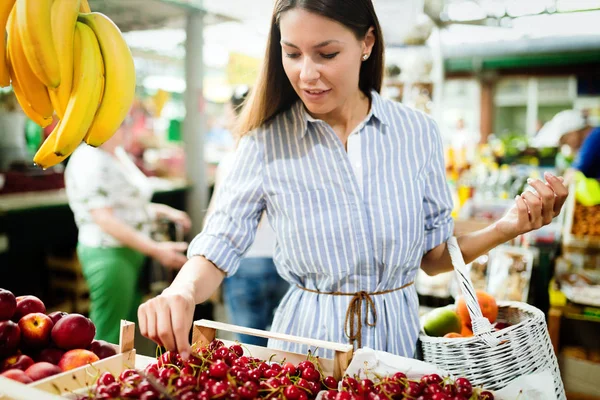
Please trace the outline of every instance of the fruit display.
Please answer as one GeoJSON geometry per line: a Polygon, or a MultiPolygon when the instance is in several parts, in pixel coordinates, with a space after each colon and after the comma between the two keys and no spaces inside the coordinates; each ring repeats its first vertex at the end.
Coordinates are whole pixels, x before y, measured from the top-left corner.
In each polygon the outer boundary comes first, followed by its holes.
{"type": "Polygon", "coordinates": [[[28,295],[15,297],[13,293],[4,289],[0,289],[0,357],[0,375],[24,383],[28,383],[85,365],[116,354],[115,348],[106,342],[94,339],[96,328],[90,319],[80,314],[73,314],[57,311],[46,314],[46,307],[38,297],[28,295]]]}
{"type": "Polygon", "coordinates": [[[53,123],[55,114],[58,120],[53,130],[34,156],[34,163],[45,169],[63,161],[83,142],[95,147],[100,146],[112,136],[125,118],[133,102],[135,93],[135,70],[132,55],[118,27],[105,15],[90,10],[87,0],[5,0],[0,6],[0,25],[2,34],[0,47],[0,87],[11,86],[25,114],[40,126],[45,127],[53,123]]]}
{"type": "MultiPolygon", "coordinates": [[[[473,337],[471,318],[464,297],[458,296],[455,306],[449,306],[435,309],[424,315],[422,321],[423,331],[429,336],[451,338],[456,338],[473,337]]],[[[486,292],[478,290],[476,293],[482,314],[486,318],[493,324],[496,330],[500,330],[510,326],[506,323],[497,321],[498,315],[498,306],[494,297],[486,292]]]]}
{"type": "Polygon", "coordinates": [[[590,237],[600,238],[600,205],[585,206],[578,202],[576,202],[573,212],[573,218],[571,232],[574,236],[581,237],[592,236],[590,237]]]}
{"type": "Polygon", "coordinates": [[[243,347],[237,343],[227,346],[221,340],[215,340],[185,361],[177,353],[165,352],[143,370],[125,369],[118,377],[104,371],[98,378],[95,386],[86,393],[84,399],[119,399],[123,398],[146,399],[164,398],[152,381],[158,382],[171,398],[183,400],[188,399],[275,399],[304,400],[317,398],[326,400],[399,399],[462,400],[494,399],[493,394],[475,387],[465,378],[453,380],[434,374],[426,375],[419,379],[409,379],[401,372],[389,377],[382,377],[372,380],[346,376],[339,382],[332,376],[325,376],[316,357],[308,356],[306,360],[296,364],[288,362],[271,362],[244,355],[243,347]]]}

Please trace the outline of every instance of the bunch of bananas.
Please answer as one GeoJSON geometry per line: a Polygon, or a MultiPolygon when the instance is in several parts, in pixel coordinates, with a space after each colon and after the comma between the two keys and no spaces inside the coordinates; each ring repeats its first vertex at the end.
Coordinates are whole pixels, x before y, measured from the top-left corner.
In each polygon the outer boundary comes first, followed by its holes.
{"type": "Polygon", "coordinates": [[[92,146],[100,146],[113,135],[127,115],[134,99],[135,91],[135,71],[132,55],[118,27],[107,16],[90,10],[87,0],[0,0],[0,87],[11,85],[18,101],[27,116],[42,127],[49,126],[55,113],[60,120],[34,157],[34,163],[45,169],[61,162],[73,152],[82,141],[92,146]]]}

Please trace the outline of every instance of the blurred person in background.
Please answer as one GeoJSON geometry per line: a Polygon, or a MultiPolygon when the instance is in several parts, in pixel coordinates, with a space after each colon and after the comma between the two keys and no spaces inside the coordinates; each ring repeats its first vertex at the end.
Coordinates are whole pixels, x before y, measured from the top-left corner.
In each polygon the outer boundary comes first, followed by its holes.
{"type": "MultiPolygon", "coordinates": [[[[253,241],[262,215],[266,212],[277,239],[274,257],[279,274],[291,285],[275,313],[272,331],[369,348],[409,357],[414,355],[419,331],[419,302],[413,279],[420,267],[430,276],[454,270],[446,242],[453,235],[452,196],[447,183],[442,142],[436,123],[427,114],[380,96],[384,69],[384,41],[372,0],[276,0],[274,7],[263,68],[239,118],[239,141],[233,166],[221,185],[215,207],[201,233],[190,244],[188,260],[169,288],[140,306],[138,313],[141,334],[187,358],[192,350],[188,340],[195,304],[206,301],[224,280],[238,271],[241,259],[253,241]]],[[[520,235],[550,223],[560,211],[568,193],[560,178],[547,173],[544,181],[537,179],[530,182],[538,193],[528,191],[518,196],[507,214],[484,229],[456,238],[466,263],[520,235]]],[[[268,347],[305,354],[309,346],[270,339],[268,347]]],[[[315,355],[333,357],[333,353],[317,348],[315,355]]]]}
{"type": "Polygon", "coordinates": [[[184,254],[188,244],[184,242],[157,242],[150,237],[154,221],[158,218],[163,218],[178,224],[187,232],[191,225],[188,215],[184,212],[162,204],[151,203],[152,189],[142,178],[142,172],[136,169],[132,161],[123,159],[127,156],[122,147],[125,143],[126,130],[122,126],[110,140],[97,149],[82,143],[69,159],[65,172],[65,184],[70,208],[73,212],[78,229],[77,253],[90,293],[90,316],[96,327],[96,338],[118,344],[120,320],[136,321],[136,311],[142,296],[139,289],[139,278],[146,256],[155,258],[162,266],[178,270],[187,260],[184,254]]]}
{"type": "MultiPolygon", "coordinates": [[[[564,152],[574,159],[571,169],[580,171],[588,178],[600,179],[600,127],[594,127],[590,126],[584,113],[578,110],[566,110],[560,112],[553,117],[549,122],[545,124],[535,137],[532,144],[536,147],[558,147],[564,152]]],[[[573,175],[572,172],[566,172],[566,179],[568,184],[571,180],[573,175]]]]}
{"type": "MultiPolygon", "coordinates": [[[[240,262],[240,268],[236,274],[225,279],[223,283],[223,298],[230,321],[237,325],[264,330],[268,329],[272,322],[275,309],[289,288],[289,284],[278,275],[273,258],[276,238],[275,234],[263,212],[257,228],[254,241],[240,262]]],[[[232,129],[249,92],[249,88],[245,86],[238,86],[234,92],[230,100],[226,105],[225,113],[232,129]]],[[[235,152],[230,152],[220,162],[216,172],[215,183],[215,195],[222,183],[231,171],[235,161],[235,152]]],[[[239,339],[242,343],[267,346],[267,339],[248,335],[240,335],[239,339]]],[[[206,215],[210,215],[217,205],[217,196],[213,196],[206,215]]]]}

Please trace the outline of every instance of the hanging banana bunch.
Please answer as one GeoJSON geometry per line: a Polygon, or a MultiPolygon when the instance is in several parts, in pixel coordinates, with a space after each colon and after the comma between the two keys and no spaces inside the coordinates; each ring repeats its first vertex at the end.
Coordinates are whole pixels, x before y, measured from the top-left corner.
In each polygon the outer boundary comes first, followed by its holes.
{"type": "Polygon", "coordinates": [[[132,55],[118,27],[105,15],[91,11],[87,0],[1,0],[0,5],[0,87],[11,86],[25,114],[40,126],[45,127],[51,124],[55,114],[59,121],[34,157],[34,163],[45,169],[62,162],[83,142],[95,147],[102,145],[116,132],[130,110],[135,94],[135,70],[132,55]]]}

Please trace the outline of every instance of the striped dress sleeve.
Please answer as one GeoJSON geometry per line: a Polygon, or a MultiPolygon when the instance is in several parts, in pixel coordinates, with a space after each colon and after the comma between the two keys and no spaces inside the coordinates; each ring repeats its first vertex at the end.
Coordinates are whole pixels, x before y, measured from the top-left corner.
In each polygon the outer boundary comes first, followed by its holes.
{"type": "Polygon", "coordinates": [[[203,231],[193,239],[188,250],[188,257],[200,255],[208,259],[229,276],[234,274],[238,268],[240,260],[253,242],[260,217],[265,207],[264,193],[262,181],[264,157],[255,136],[250,135],[243,138],[240,142],[231,169],[218,189],[216,195],[216,205],[214,210],[208,218],[203,231]]]}
{"type": "Polygon", "coordinates": [[[441,137],[437,125],[432,119],[428,118],[425,134],[430,142],[431,153],[430,160],[427,164],[425,175],[425,186],[423,202],[423,206],[425,218],[425,238],[423,252],[426,253],[441,244],[447,241],[453,232],[454,226],[454,222],[451,215],[453,207],[453,202],[449,187],[447,183],[446,177],[443,146],[441,137]]]}

